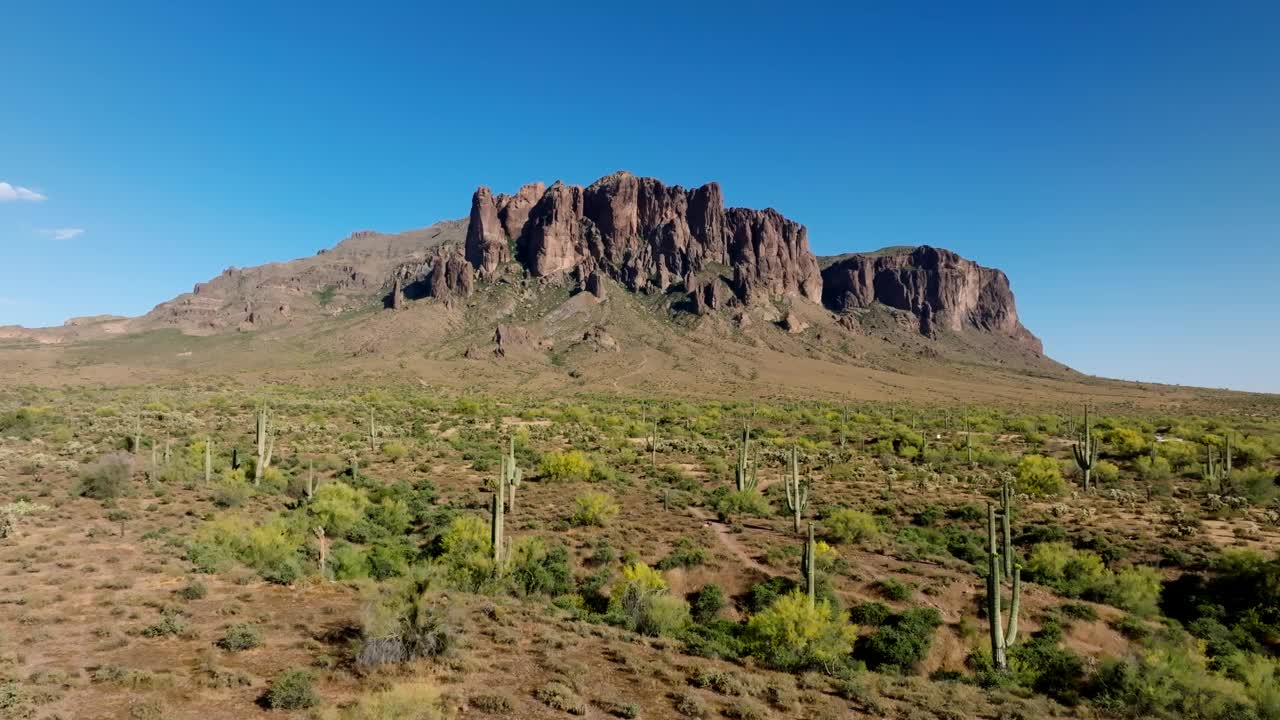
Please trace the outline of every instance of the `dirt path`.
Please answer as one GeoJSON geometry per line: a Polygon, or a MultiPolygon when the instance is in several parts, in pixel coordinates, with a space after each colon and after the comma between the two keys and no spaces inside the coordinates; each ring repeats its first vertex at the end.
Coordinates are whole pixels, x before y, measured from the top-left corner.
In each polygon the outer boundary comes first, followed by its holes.
{"type": "Polygon", "coordinates": [[[757,561],[730,528],[705,509],[697,507],[691,507],[690,509],[694,515],[703,521],[705,525],[713,530],[718,541],[747,568],[771,577],[781,575],[781,572],[757,561]]]}
{"type": "Polygon", "coordinates": [[[615,390],[620,389],[619,382],[623,379],[641,372],[644,368],[648,360],[648,356],[642,356],[639,363],[636,364],[634,368],[614,378],[612,382],[613,387],[615,390]]]}

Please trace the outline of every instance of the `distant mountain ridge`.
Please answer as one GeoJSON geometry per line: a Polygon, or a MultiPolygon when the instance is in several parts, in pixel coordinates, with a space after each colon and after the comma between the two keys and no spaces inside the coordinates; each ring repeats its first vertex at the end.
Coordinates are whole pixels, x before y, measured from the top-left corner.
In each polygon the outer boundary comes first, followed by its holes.
{"type": "Polygon", "coordinates": [[[988,335],[1001,347],[1018,347],[1037,356],[1043,351],[1039,340],[1021,325],[1006,275],[945,250],[929,247],[899,247],[820,258],[811,251],[805,226],[775,211],[725,207],[720,186],[713,182],[689,190],[619,170],[587,186],[529,183],[511,195],[495,194],[484,186],[473,192],[469,217],[401,233],[358,232],[314,256],[248,268],[232,268],[136,318],[90,318],[50,329],[0,328],[0,338],[56,342],[166,328],[196,335],[255,330],[296,322],[308,322],[378,304],[397,309],[414,300],[433,299],[448,303],[467,302],[480,289],[494,283],[570,284],[603,298],[606,279],[631,292],[667,297],[673,313],[741,315],[747,308],[774,305],[795,317],[781,325],[790,333],[825,313],[849,333],[865,333],[864,312],[878,306],[907,314],[908,326],[930,340],[942,333],[971,335],[973,343],[988,335]]]}

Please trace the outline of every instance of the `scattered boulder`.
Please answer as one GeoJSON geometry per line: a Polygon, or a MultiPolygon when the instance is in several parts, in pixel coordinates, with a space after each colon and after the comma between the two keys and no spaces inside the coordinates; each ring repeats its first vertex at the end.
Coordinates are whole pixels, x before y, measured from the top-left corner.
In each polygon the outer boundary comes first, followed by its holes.
{"type": "Polygon", "coordinates": [[[527,329],[512,325],[500,324],[496,327],[494,338],[495,345],[494,354],[499,357],[505,357],[508,352],[520,346],[528,346],[531,342],[531,337],[527,329]]]}
{"type": "Polygon", "coordinates": [[[801,333],[809,327],[809,324],[801,319],[793,310],[789,310],[784,317],[781,323],[782,327],[790,334],[797,334],[801,333]]]}
{"type": "Polygon", "coordinates": [[[617,352],[619,348],[618,344],[614,338],[606,332],[604,328],[597,326],[587,331],[582,338],[583,342],[590,344],[596,351],[602,351],[617,352]]]}

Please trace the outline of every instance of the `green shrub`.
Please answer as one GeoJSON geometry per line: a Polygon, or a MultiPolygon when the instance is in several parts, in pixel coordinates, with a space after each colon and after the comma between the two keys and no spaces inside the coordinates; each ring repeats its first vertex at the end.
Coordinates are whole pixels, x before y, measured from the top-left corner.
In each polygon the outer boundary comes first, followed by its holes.
{"type": "Polygon", "coordinates": [[[364,605],[361,621],[361,644],[356,659],[357,665],[367,667],[449,655],[458,646],[462,633],[462,625],[450,598],[440,592],[441,579],[432,567],[416,567],[413,574],[374,587],[364,605]]]}
{"type": "Polygon", "coordinates": [[[695,544],[691,539],[681,537],[670,553],[658,562],[657,567],[662,570],[693,567],[704,564],[707,559],[707,553],[705,549],[695,544]]]}
{"type": "Polygon", "coordinates": [[[1246,690],[1242,684],[1211,671],[1207,659],[1193,645],[1166,640],[1128,660],[1107,660],[1092,678],[1087,688],[1095,706],[1110,713],[1143,718],[1186,718],[1194,720],[1235,720],[1258,717],[1246,690]]]}
{"type": "Polygon", "coordinates": [[[1110,448],[1115,456],[1123,458],[1132,458],[1146,453],[1149,445],[1142,433],[1136,430],[1128,428],[1115,428],[1105,433],[1102,438],[1110,448]]]}
{"type": "Polygon", "coordinates": [[[575,497],[573,511],[569,518],[571,524],[577,526],[603,526],[620,512],[620,506],[612,496],[606,493],[595,491],[589,491],[575,497]]]}
{"type": "Polygon", "coordinates": [[[927,655],[936,630],[942,623],[942,617],[935,608],[913,608],[887,618],[873,634],[863,638],[858,642],[856,656],[865,662],[869,668],[884,672],[911,672],[927,655]]]}
{"type": "Polygon", "coordinates": [[[1115,464],[1107,460],[1099,460],[1093,469],[1091,478],[1100,483],[1111,484],[1119,479],[1120,471],[1119,467],[1115,464]]]}
{"type": "Polygon", "coordinates": [[[621,578],[616,582],[610,592],[609,605],[610,615],[618,622],[631,630],[649,635],[671,635],[683,629],[691,621],[688,604],[681,599],[669,595],[667,583],[659,572],[640,562],[624,566],[621,578]]]}
{"type": "Polygon", "coordinates": [[[857,604],[850,609],[850,621],[863,626],[878,626],[886,623],[893,615],[892,609],[882,603],[873,601],[857,604]]]}
{"type": "Polygon", "coordinates": [[[1066,484],[1062,477],[1062,472],[1060,464],[1052,458],[1034,454],[1022,456],[1019,461],[1015,472],[1016,478],[1016,485],[1018,492],[1034,496],[1053,495],[1059,495],[1066,491],[1066,484]]]}
{"type": "Polygon", "coordinates": [[[568,713],[572,715],[585,715],[587,711],[586,704],[570,686],[560,681],[551,681],[536,690],[533,695],[550,708],[568,713]]]}
{"type": "Polygon", "coordinates": [[[573,591],[573,581],[568,552],[563,546],[548,546],[543,538],[536,536],[518,538],[512,545],[507,567],[506,578],[515,594],[522,596],[541,594],[552,596],[562,595],[573,591]]]}
{"type": "Polygon", "coordinates": [[[187,600],[196,600],[205,598],[208,592],[207,588],[203,583],[196,579],[192,579],[175,593],[180,597],[187,600]]]}
{"type": "Polygon", "coordinates": [[[1143,617],[1151,617],[1157,613],[1163,578],[1157,569],[1146,566],[1133,566],[1122,570],[1114,574],[1106,591],[1106,601],[1110,604],[1143,617]]]}
{"type": "Polygon", "coordinates": [[[320,703],[320,698],[313,686],[313,678],[308,671],[301,669],[292,669],[283,673],[275,679],[263,697],[263,704],[270,709],[296,710],[312,708],[320,703]]]}
{"type": "Polygon", "coordinates": [[[588,456],[578,450],[563,452],[551,452],[543,454],[540,464],[541,475],[550,480],[562,481],[577,480],[586,480],[591,476],[592,464],[588,456]]]}
{"type": "Polygon", "coordinates": [[[477,515],[467,514],[455,517],[440,538],[441,555],[440,559],[450,570],[450,578],[455,585],[464,590],[476,590],[493,574],[492,545],[489,523],[477,515]]]}
{"type": "Polygon", "coordinates": [[[841,544],[863,543],[879,536],[879,529],[874,517],[867,513],[861,511],[845,508],[838,508],[822,519],[822,527],[824,535],[832,541],[841,544]]]}
{"type": "Polygon", "coordinates": [[[709,583],[694,593],[691,602],[691,610],[693,619],[700,624],[706,624],[712,621],[726,605],[726,598],[723,589],[717,584],[709,583]]]}
{"type": "Polygon", "coordinates": [[[141,631],[144,637],[154,638],[184,635],[189,631],[190,626],[187,620],[181,613],[172,611],[162,611],[160,619],[156,622],[146,627],[141,631]]]}
{"type": "Polygon", "coordinates": [[[217,644],[222,649],[233,652],[239,652],[259,647],[262,643],[261,635],[254,626],[247,624],[237,624],[229,627],[217,644]]]}
{"type": "Polygon", "coordinates": [[[391,441],[382,444],[381,449],[384,456],[389,460],[396,461],[404,458],[409,453],[404,444],[396,441],[391,441]]]}
{"type": "Polygon", "coordinates": [[[761,517],[771,515],[771,508],[767,500],[757,490],[738,491],[734,490],[730,491],[725,488],[718,488],[712,503],[721,518],[728,519],[738,515],[747,515],[761,517]]]}
{"type": "Polygon", "coordinates": [[[890,600],[899,601],[899,602],[908,600],[913,595],[913,589],[908,585],[892,577],[887,577],[876,581],[875,586],[880,593],[890,600]]]}
{"type": "Polygon", "coordinates": [[[780,597],[768,608],[752,616],[746,626],[747,644],[753,654],[772,667],[790,671],[819,669],[831,672],[844,663],[852,648],[857,635],[857,628],[847,623],[838,611],[827,601],[821,601],[811,607],[807,596],[798,589],[780,597]]]}
{"type": "Polygon", "coordinates": [[[224,475],[218,482],[213,491],[211,499],[215,505],[221,508],[232,508],[241,506],[251,493],[251,487],[242,476],[230,475],[224,475]]]}
{"type": "Polygon", "coordinates": [[[335,538],[347,537],[352,530],[364,517],[369,501],[365,491],[342,482],[331,482],[323,485],[315,491],[313,500],[307,504],[307,510],[314,522],[324,527],[329,536],[335,538]]]}
{"type": "Polygon", "coordinates": [[[1105,597],[1110,579],[1109,574],[1102,560],[1095,552],[1077,550],[1064,542],[1041,543],[1034,547],[1026,563],[1025,572],[1026,579],[1051,587],[1061,595],[1073,598],[1087,596],[1097,599],[1105,597]]]}

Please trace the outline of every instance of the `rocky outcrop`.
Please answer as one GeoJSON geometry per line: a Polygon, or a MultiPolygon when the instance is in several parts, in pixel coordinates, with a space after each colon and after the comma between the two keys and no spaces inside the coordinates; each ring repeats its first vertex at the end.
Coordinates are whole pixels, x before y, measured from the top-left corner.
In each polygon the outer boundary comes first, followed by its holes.
{"type": "Polygon", "coordinates": [[[531,210],[545,193],[545,186],[539,182],[525,185],[514,195],[495,195],[486,187],[479,187],[473,195],[470,218],[465,243],[465,256],[481,278],[492,275],[501,264],[511,261],[510,243],[519,236],[526,224],[531,210]]]}
{"type": "Polygon", "coordinates": [[[504,261],[508,238],[516,241],[518,260],[533,277],[547,277],[584,267],[612,278],[632,290],[665,289],[716,264],[732,268],[732,289],[745,303],[783,295],[801,296],[815,302],[821,302],[821,276],[815,256],[809,251],[806,228],[773,210],[725,209],[719,186],[713,183],[691,190],[618,171],[584,188],[557,182],[543,191],[541,185],[526,185],[515,196],[492,196],[487,188],[480,188],[474,196],[466,257],[482,278],[504,261]]]}
{"type": "Polygon", "coordinates": [[[950,251],[926,246],[867,254],[855,254],[835,259],[822,270],[824,304],[838,314],[877,303],[913,313],[918,319],[921,333],[932,338],[939,329],[952,331],[979,330],[1010,337],[1038,353],[1043,351],[1040,341],[1021,325],[1007,277],[1001,270],[983,267],[950,251]]]}
{"type": "Polygon", "coordinates": [[[481,187],[473,194],[470,218],[465,241],[465,258],[481,276],[489,275],[502,263],[510,260],[506,236],[498,216],[498,209],[496,201],[488,187],[481,187]]]}
{"type": "Polygon", "coordinates": [[[475,274],[473,267],[466,259],[455,252],[442,251],[432,259],[426,281],[426,293],[429,298],[446,299],[470,296],[474,290],[475,274]]]}

